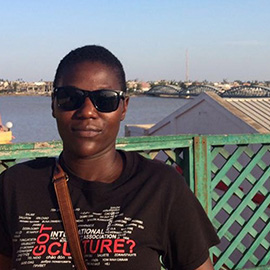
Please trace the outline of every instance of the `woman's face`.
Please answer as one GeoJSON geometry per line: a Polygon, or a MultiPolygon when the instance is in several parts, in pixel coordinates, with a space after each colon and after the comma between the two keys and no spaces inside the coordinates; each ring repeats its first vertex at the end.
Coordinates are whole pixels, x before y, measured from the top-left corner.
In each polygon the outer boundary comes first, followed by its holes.
{"type": "MultiPolygon", "coordinates": [[[[78,109],[71,111],[64,111],[59,108],[56,103],[56,100],[53,101],[53,115],[56,119],[59,133],[63,141],[64,152],[79,158],[90,158],[102,155],[110,151],[115,151],[115,142],[119,129],[120,123],[125,117],[128,104],[128,98],[120,100],[119,106],[117,110],[109,113],[103,113],[96,110],[89,98],[86,98],[84,104],[78,109]]],[[[68,86],[74,86],[74,87],[89,91],[94,91],[100,89],[121,90],[121,85],[115,71],[110,67],[99,62],[88,62],[86,61],[75,65],[71,68],[65,70],[61,78],[57,87],[68,86]]]]}

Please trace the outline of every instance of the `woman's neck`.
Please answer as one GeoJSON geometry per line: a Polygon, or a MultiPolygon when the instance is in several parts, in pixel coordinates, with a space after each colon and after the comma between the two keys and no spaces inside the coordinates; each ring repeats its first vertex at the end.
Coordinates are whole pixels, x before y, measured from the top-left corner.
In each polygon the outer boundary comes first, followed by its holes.
{"type": "Polygon", "coordinates": [[[111,183],[118,179],[122,172],[123,168],[123,161],[120,153],[115,150],[99,156],[93,157],[81,158],[75,157],[69,153],[64,150],[62,155],[63,161],[66,167],[75,175],[83,179],[90,181],[94,181],[106,183],[111,183]]]}

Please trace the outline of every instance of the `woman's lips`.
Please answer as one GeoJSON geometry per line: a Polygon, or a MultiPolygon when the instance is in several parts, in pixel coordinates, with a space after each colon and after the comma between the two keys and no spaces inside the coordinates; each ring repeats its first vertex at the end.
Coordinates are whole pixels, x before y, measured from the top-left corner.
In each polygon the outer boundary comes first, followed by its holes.
{"type": "Polygon", "coordinates": [[[102,133],[102,129],[101,129],[97,127],[89,126],[85,126],[87,127],[76,127],[72,128],[72,132],[77,136],[80,137],[91,138],[97,136],[102,133]]]}

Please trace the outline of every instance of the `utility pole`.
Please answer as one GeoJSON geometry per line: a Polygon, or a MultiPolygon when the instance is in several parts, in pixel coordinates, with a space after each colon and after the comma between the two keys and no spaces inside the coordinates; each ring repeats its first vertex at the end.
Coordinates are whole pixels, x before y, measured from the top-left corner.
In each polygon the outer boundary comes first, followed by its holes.
{"type": "Polygon", "coordinates": [[[189,60],[188,49],[186,49],[186,74],[185,79],[187,83],[189,80],[189,60]]]}

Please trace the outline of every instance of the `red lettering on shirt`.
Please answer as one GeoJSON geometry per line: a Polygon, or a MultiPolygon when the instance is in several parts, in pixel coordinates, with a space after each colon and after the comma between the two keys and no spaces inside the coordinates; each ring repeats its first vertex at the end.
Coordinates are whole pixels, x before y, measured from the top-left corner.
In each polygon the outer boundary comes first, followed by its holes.
{"type": "Polygon", "coordinates": [[[125,252],[124,247],[125,239],[116,239],[114,242],[114,250],[113,248],[114,253],[123,253],[125,252]]]}
{"type": "Polygon", "coordinates": [[[103,241],[102,239],[100,251],[101,254],[104,253],[104,249],[106,249],[108,253],[112,253],[112,249],[110,248],[112,245],[112,240],[106,239],[104,239],[103,241]]]}
{"type": "Polygon", "coordinates": [[[55,243],[50,244],[48,248],[48,254],[54,256],[59,255],[60,251],[61,250],[57,249],[54,251],[53,252],[53,248],[56,247],[54,246],[61,247],[61,243],[57,242],[53,242],[55,243]]]}

